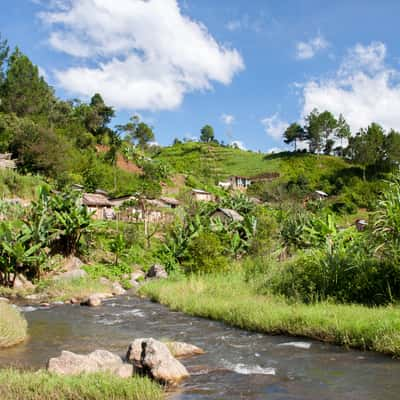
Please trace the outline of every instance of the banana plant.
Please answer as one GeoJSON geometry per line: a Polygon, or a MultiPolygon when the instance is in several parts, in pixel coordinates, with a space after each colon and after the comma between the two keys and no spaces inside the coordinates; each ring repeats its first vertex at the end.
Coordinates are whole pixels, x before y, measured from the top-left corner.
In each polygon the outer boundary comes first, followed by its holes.
{"type": "Polygon", "coordinates": [[[43,260],[44,255],[42,249],[42,244],[38,243],[32,246],[32,238],[29,230],[26,226],[18,227],[14,227],[9,223],[2,223],[0,227],[0,232],[2,239],[0,243],[0,271],[2,272],[3,284],[12,286],[17,274],[22,273],[32,278],[40,277],[40,264],[43,260]]]}

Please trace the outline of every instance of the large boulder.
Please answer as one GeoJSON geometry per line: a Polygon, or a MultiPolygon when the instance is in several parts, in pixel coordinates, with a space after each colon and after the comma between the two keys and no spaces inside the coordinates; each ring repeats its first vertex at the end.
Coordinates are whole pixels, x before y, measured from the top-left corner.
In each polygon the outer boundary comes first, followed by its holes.
{"type": "Polygon", "coordinates": [[[168,274],[163,266],[159,264],[154,264],[148,271],[146,275],[146,278],[163,279],[167,278],[168,276],[168,274]]]}
{"type": "Polygon", "coordinates": [[[133,376],[133,366],[124,362],[119,356],[105,350],[97,350],[87,355],[76,354],[68,351],[62,351],[61,356],[49,359],[47,367],[49,372],[59,375],[77,375],[85,373],[107,372],[123,378],[128,378],[133,376]]]}
{"type": "Polygon", "coordinates": [[[81,279],[87,277],[87,272],[81,269],[76,269],[62,273],[58,275],[53,278],[55,280],[70,280],[81,279]]]}
{"type": "Polygon", "coordinates": [[[130,276],[130,281],[136,281],[141,280],[145,278],[145,274],[142,270],[138,270],[133,272],[132,272],[130,276]]]}
{"type": "Polygon", "coordinates": [[[189,374],[185,367],[177,360],[172,355],[167,346],[163,343],[151,338],[145,339],[136,339],[129,347],[126,358],[128,362],[132,363],[136,371],[145,375],[148,375],[159,382],[169,384],[176,384],[189,376],[189,374]]]}
{"type": "Polygon", "coordinates": [[[115,281],[112,285],[112,294],[116,296],[118,296],[126,294],[126,290],[124,289],[123,288],[120,283],[116,282],[115,281]]]}
{"type": "Polygon", "coordinates": [[[22,274],[18,274],[15,278],[13,284],[13,288],[16,289],[29,290],[34,289],[35,286],[23,275],[22,274]]]}
{"type": "Polygon", "coordinates": [[[84,265],[82,261],[78,258],[74,256],[71,256],[66,259],[62,267],[63,267],[64,270],[71,271],[77,269],[79,269],[84,265]]]}
{"type": "Polygon", "coordinates": [[[84,300],[80,303],[82,306],[97,307],[101,305],[102,303],[102,297],[98,294],[93,294],[88,297],[88,298],[84,300]]]}
{"type": "Polygon", "coordinates": [[[172,355],[179,358],[182,357],[188,357],[205,354],[204,350],[196,346],[187,343],[181,342],[167,342],[166,344],[172,355]]]}

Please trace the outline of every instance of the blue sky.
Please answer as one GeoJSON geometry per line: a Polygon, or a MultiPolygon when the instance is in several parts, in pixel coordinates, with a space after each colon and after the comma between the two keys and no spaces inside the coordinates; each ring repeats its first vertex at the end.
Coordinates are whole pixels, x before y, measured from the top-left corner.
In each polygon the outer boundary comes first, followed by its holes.
{"type": "Polygon", "coordinates": [[[0,32],[13,46],[18,45],[41,69],[60,97],[85,99],[96,90],[118,111],[115,123],[125,122],[133,113],[138,113],[155,128],[157,140],[164,145],[171,143],[174,137],[198,136],[200,128],[207,122],[214,127],[217,138],[226,142],[240,141],[246,148],[265,151],[284,147],[279,136],[289,122],[300,120],[314,107],[330,109],[336,115],[343,113],[354,130],[376,120],[386,128],[400,129],[400,100],[399,71],[400,53],[398,49],[400,1],[336,0],[331,2],[311,0],[228,0],[117,0],[3,0],[0,18],[0,32]]]}

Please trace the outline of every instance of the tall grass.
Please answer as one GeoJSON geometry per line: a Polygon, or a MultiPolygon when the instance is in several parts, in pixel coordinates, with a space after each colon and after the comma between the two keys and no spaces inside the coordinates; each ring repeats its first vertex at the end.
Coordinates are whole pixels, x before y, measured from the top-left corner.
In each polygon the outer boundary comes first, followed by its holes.
{"type": "Polygon", "coordinates": [[[0,302],[0,349],[3,348],[12,346],[24,341],[27,335],[27,322],[18,310],[9,304],[0,302]]]}
{"type": "Polygon", "coordinates": [[[302,336],[349,347],[376,351],[400,357],[400,308],[396,306],[370,308],[358,305],[339,305],[326,302],[308,305],[301,303],[291,303],[282,298],[257,294],[256,290],[244,281],[242,272],[233,272],[228,275],[193,276],[176,280],[150,282],[141,288],[141,293],[175,310],[179,310],[192,315],[223,321],[233,326],[254,331],[272,334],[286,334],[296,336],[302,336]]]}
{"type": "Polygon", "coordinates": [[[124,379],[105,374],[94,374],[66,377],[62,377],[50,374],[44,371],[34,372],[21,372],[14,369],[5,369],[0,371],[0,400],[129,400],[158,400],[163,398],[162,389],[155,383],[146,378],[139,377],[135,377],[128,379],[124,379]]]}
{"type": "Polygon", "coordinates": [[[65,279],[55,280],[45,280],[40,282],[36,290],[37,293],[45,295],[46,299],[53,301],[64,301],[73,298],[81,299],[95,293],[111,293],[110,285],[101,283],[98,279],[93,279],[88,277],[86,278],[65,279]]]}
{"type": "Polygon", "coordinates": [[[13,170],[0,170],[0,198],[15,197],[15,196],[20,197],[26,199],[32,199],[36,197],[36,191],[39,186],[46,185],[44,181],[40,176],[30,175],[22,175],[17,172],[13,170]]]}

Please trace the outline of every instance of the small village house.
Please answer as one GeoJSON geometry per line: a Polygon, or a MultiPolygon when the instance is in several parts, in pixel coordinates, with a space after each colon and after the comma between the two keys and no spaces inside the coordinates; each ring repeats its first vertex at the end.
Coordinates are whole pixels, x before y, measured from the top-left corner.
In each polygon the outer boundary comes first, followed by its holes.
{"type": "Polygon", "coordinates": [[[98,220],[107,219],[115,219],[115,214],[112,208],[112,204],[109,200],[108,197],[102,194],[94,193],[84,193],[82,199],[82,204],[87,207],[89,211],[94,212],[93,217],[95,219],[100,219],[98,220]]]}
{"type": "Polygon", "coordinates": [[[71,188],[74,191],[83,192],[84,188],[84,186],[79,184],[73,184],[72,183],[71,188]]]}
{"type": "Polygon", "coordinates": [[[218,186],[226,190],[230,189],[232,185],[233,184],[229,181],[220,181],[218,184],[218,186]]]}
{"type": "Polygon", "coordinates": [[[240,176],[231,176],[229,180],[232,188],[236,190],[244,190],[246,189],[252,184],[252,180],[248,177],[240,176]]]}
{"type": "Polygon", "coordinates": [[[240,222],[244,220],[243,216],[242,216],[236,211],[231,209],[223,208],[218,208],[211,216],[212,220],[218,218],[224,223],[236,222],[240,222]]]}
{"type": "Polygon", "coordinates": [[[328,194],[322,191],[318,190],[317,190],[313,193],[312,197],[317,200],[323,200],[327,198],[328,198],[328,194]]]}
{"type": "Polygon", "coordinates": [[[230,186],[232,189],[237,190],[241,190],[243,191],[256,182],[271,181],[275,179],[279,178],[280,174],[276,172],[266,172],[268,173],[264,173],[254,176],[250,177],[244,176],[232,176],[229,178],[230,186]]]}
{"type": "Polygon", "coordinates": [[[259,205],[263,204],[263,201],[256,197],[249,197],[249,201],[253,203],[255,205],[259,205]]]}
{"type": "Polygon", "coordinates": [[[192,189],[192,191],[191,193],[193,197],[196,201],[199,201],[210,202],[214,200],[214,195],[206,191],[197,189],[192,189]]]}
{"type": "Polygon", "coordinates": [[[368,222],[364,219],[357,219],[355,222],[355,224],[357,231],[361,232],[365,230],[367,228],[368,224],[368,222]]]}
{"type": "Polygon", "coordinates": [[[121,207],[124,203],[133,202],[137,202],[138,200],[137,196],[135,195],[124,195],[126,196],[122,196],[114,198],[109,198],[109,200],[113,207],[121,207]]]}
{"type": "Polygon", "coordinates": [[[0,156],[0,169],[15,169],[16,167],[16,160],[13,160],[12,158],[12,154],[10,153],[1,153],[0,156]]]}
{"type": "Polygon", "coordinates": [[[180,201],[174,198],[168,197],[162,196],[164,197],[160,197],[160,201],[164,203],[167,207],[174,209],[178,207],[180,205],[180,201]]]}

